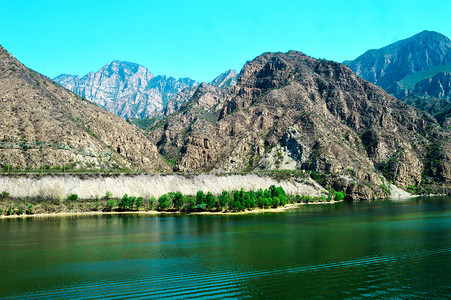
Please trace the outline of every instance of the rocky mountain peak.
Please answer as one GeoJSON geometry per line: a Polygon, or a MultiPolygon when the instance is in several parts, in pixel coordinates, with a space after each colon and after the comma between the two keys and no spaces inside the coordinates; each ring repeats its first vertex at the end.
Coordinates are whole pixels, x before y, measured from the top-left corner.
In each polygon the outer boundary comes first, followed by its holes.
{"type": "Polygon", "coordinates": [[[345,62],[357,75],[386,89],[407,76],[415,73],[431,69],[436,66],[451,64],[451,40],[447,37],[439,33],[431,31],[424,31],[409,38],[394,43],[379,49],[369,50],[354,60],[345,62]]]}
{"type": "Polygon", "coordinates": [[[335,189],[343,189],[358,198],[373,193],[385,193],[379,187],[384,184],[382,175],[402,186],[420,183],[424,172],[448,183],[451,179],[451,166],[448,160],[451,156],[449,144],[444,143],[439,159],[444,167],[433,172],[430,163],[426,158],[431,145],[449,140],[449,134],[440,130],[438,124],[432,117],[405,104],[388,94],[382,89],[358,77],[347,67],[338,63],[309,57],[300,52],[291,51],[286,53],[265,53],[246,63],[240,73],[237,85],[229,89],[221,89],[204,83],[199,86],[191,99],[149,131],[149,138],[157,144],[160,153],[170,161],[174,161],[174,170],[187,171],[238,171],[258,169],[287,169],[300,168],[344,177],[341,183],[331,182],[335,189]]]}
{"type": "Polygon", "coordinates": [[[188,87],[196,86],[197,82],[189,78],[184,78],[178,79],[164,75],[154,76],[148,69],[141,65],[134,63],[116,60],[107,64],[95,73],[91,72],[82,77],[64,74],[57,77],[54,80],[68,89],[110,111],[124,118],[145,118],[161,112],[171,98],[179,92],[188,87]]]}
{"type": "Polygon", "coordinates": [[[238,75],[236,70],[232,70],[230,69],[223,73],[222,73],[209,83],[212,85],[221,88],[226,88],[231,86],[235,86],[237,82],[237,79],[238,75]]]}

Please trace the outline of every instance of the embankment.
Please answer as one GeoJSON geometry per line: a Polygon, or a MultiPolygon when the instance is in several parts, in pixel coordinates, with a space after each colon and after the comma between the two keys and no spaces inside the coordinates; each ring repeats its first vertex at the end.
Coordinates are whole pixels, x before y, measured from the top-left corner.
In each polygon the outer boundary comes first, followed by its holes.
{"type": "Polygon", "coordinates": [[[265,189],[272,185],[282,186],[287,194],[295,194],[315,196],[319,196],[326,190],[309,178],[292,178],[280,181],[270,176],[257,174],[237,175],[222,175],[208,174],[190,175],[176,174],[132,175],[127,174],[110,176],[99,174],[69,175],[59,174],[52,175],[32,174],[16,174],[14,175],[0,175],[0,192],[6,191],[13,198],[43,198],[54,199],[58,198],[65,199],[68,195],[76,194],[83,199],[92,199],[103,196],[107,192],[111,193],[113,197],[121,197],[125,194],[146,197],[158,197],[168,192],[179,191],[186,195],[195,195],[198,190],[209,191],[215,194],[220,194],[223,190],[230,191],[240,189],[250,190],[265,189]]]}

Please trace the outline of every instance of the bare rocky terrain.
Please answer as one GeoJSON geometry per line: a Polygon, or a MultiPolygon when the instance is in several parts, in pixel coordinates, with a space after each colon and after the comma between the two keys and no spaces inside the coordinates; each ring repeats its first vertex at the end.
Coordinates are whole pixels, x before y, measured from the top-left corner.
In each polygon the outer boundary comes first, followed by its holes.
{"type": "Polygon", "coordinates": [[[194,87],[199,83],[189,78],[183,78],[177,79],[173,77],[162,75],[154,76],[147,68],[135,63],[120,61],[117,60],[107,64],[95,73],[91,72],[82,77],[74,75],[62,74],[54,79],[57,83],[79,95],[93,102],[111,112],[123,118],[147,118],[162,111],[166,106],[169,100],[178,93],[186,88],[194,87]]]}
{"type": "Polygon", "coordinates": [[[314,59],[299,52],[291,51],[287,53],[266,53],[247,63],[241,71],[236,86],[225,89],[202,83],[188,102],[181,106],[179,110],[161,121],[149,130],[148,136],[158,147],[160,153],[173,163],[174,171],[245,171],[257,169],[270,169],[299,168],[332,175],[325,178],[325,185],[344,190],[354,198],[366,198],[381,197],[388,194],[384,177],[401,187],[436,182],[449,186],[451,178],[451,153],[449,132],[440,127],[436,120],[428,114],[415,109],[390,95],[382,89],[356,76],[349,68],[335,62],[314,59]]]}
{"type": "Polygon", "coordinates": [[[167,171],[168,167],[156,150],[155,146],[151,143],[133,126],[129,124],[124,120],[85,100],[57,84],[48,78],[27,68],[0,46],[0,165],[5,169],[10,167],[18,169],[57,168],[75,169],[84,168],[92,170],[125,168],[152,171],[167,171]]]}

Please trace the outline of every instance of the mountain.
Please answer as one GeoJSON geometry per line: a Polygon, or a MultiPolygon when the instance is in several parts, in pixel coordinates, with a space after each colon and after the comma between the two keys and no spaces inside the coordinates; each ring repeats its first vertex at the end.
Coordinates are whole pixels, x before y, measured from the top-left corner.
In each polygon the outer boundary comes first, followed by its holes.
{"type": "Polygon", "coordinates": [[[359,76],[386,89],[388,89],[397,83],[403,88],[412,88],[415,83],[427,77],[431,77],[437,73],[451,69],[451,40],[447,37],[439,33],[431,31],[424,31],[409,38],[394,43],[382,48],[370,50],[366,52],[354,60],[343,62],[347,65],[359,76]],[[411,76],[415,74],[420,74],[420,77],[411,76]],[[435,71],[435,73],[427,73],[431,70],[435,71]]]}
{"type": "Polygon", "coordinates": [[[58,76],[54,80],[64,87],[89,100],[115,114],[124,118],[137,118],[142,119],[150,116],[156,112],[162,111],[171,97],[186,88],[196,86],[197,82],[189,78],[184,78],[176,79],[172,77],[162,76],[155,76],[144,67],[139,64],[121,61],[113,61],[103,67],[95,73],[91,72],[80,78],[79,76],[63,74],[58,76]]]}
{"type": "MultiPolygon", "coordinates": [[[[128,119],[129,122],[137,126],[142,129],[146,130],[155,125],[158,121],[171,114],[175,112],[185,103],[190,100],[196,91],[199,85],[193,85],[182,90],[170,98],[165,105],[162,110],[155,111],[145,118],[132,118],[128,119]]],[[[210,82],[210,84],[219,88],[224,89],[234,86],[236,84],[238,76],[237,71],[233,70],[229,70],[223,73],[222,73],[210,82]]]]}
{"type": "Polygon", "coordinates": [[[451,184],[451,159],[450,134],[439,126],[434,118],[398,100],[380,88],[360,78],[344,65],[324,60],[317,60],[294,50],[287,53],[264,53],[246,64],[240,72],[236,85],[227,89],[222,89],[210,84],[202,83],[191,98],[176,111],[159,122],[148,131],[149,138],[157,145],[159,152],[172,162],[174,171],[245,171],[263,169],[304,169],[329,176],[323,177],[325,186],[342,189],[354,198],[370,198],[384,195],[388,192],[382,176],[402,187],[435,182],[447,185],[451,184]]]}
{"type": "MultiPolygon", "coordinates": [[[[9,166],[18,169],[59,168],[101,170],[129,168],[150,171],[168,171],[167,165],[156,151],[156,147],[151,143],[131,125],[124,120],[85,100],[57,84],[48,78],[27,68],[0,46],[0,116],[0,164],[5,170],[9,166]]],[[[68,83],[70,78],[66,77],[68,83]]]]}
{"type": "MultiPolygon", "coordinates": [[[[434,115],[451,106],[451,39],[439,33],[430,31],[423,31],[421,33],[379,49],[368,51],[353,61],[345,61],[344,64],[348,65],[357,75],[380,86],[401,100],[434,115]]],[[[446,118],[440,118],[439,121],[442,126],[447,126],[446,118]]]]}
{"type": "Polygon", "coordinates": [[[216,78],[209,83],[212,85],[221,88],[225,88],[236,85],[237,81],[238,75],[236,70],[229,70],[225,72],[216,77],[216,78]]]}

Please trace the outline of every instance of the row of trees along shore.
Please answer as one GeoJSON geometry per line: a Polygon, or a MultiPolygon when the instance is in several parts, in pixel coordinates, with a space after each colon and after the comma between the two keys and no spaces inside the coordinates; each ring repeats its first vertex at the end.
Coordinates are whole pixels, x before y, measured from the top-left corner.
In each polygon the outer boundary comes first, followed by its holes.
{"type": "Polygon", "coordinates": [[[319,197],[303,196],[299,195],[293,196],[288,196],[282,188],[273,185],[264,190],[260,189],[256,191],[234,190],[230,192],[224,191],[220,194],[216,196],[210,192],[197,191],[196,196],[186,196],[179,192],[171,192],[163,195],[157,199],[152,197],[144,201],[142,197],[130,196],[126,194],[120,199],[109,199],[106,203],[104,211],[135,211],[143,208],[147,210],[170,211],[192,212],[209,211],[215,212],[222,211],[227,211],[238,212],[258,208],[262,209],[282,207],[290,203],[326,202],[343,200],[346,193],[331,190],[328,195],[323,195],[319,197]]]}
{"type": "MultiPolygon", "coordinates": [[[[121,198],[117,199],[113,198],[111,193],[107,192],[100,200],[97,196],[95,200],[82,200],[75,194],[69,195],[64,203],[59,198],[52,203],[56,207],[63,205],[70,207],[80,201],[93,204],[92,210],[102,210],[106,212],[117,211],[117,212],[128,211],[152,210],[174,212],[200,212],[204,211],[217,212],[238,212],[257,208],[262,209],[282,207],[290,203],[326,202],[343,200],[345,197],[345,192],[330,190],[328,195],[323,195],[319,197],[314,197],[302,195],[287,195],[281,186],[277,187],[273,185],[264,190],[260,189],[256,191],[234,190],[230,192],[224,191],[217,196],[209,192],[198,191],[195,196],[186,196],[179,192],[171,192],[163,195],[157,199],[153,197],[144,199],[143,197],[130,196],[126,194],[121,198]]],[[[9,215],[34,214],[34,208],[33,204],[26,205],[22,202],[16,211],[15,206],[10,206],[5,209],[0,209],[0,214],[9,215]]],[[[4,201],[11,198],[8,192],[2,192],[0,195],[0,201],[4,201]]]]}

